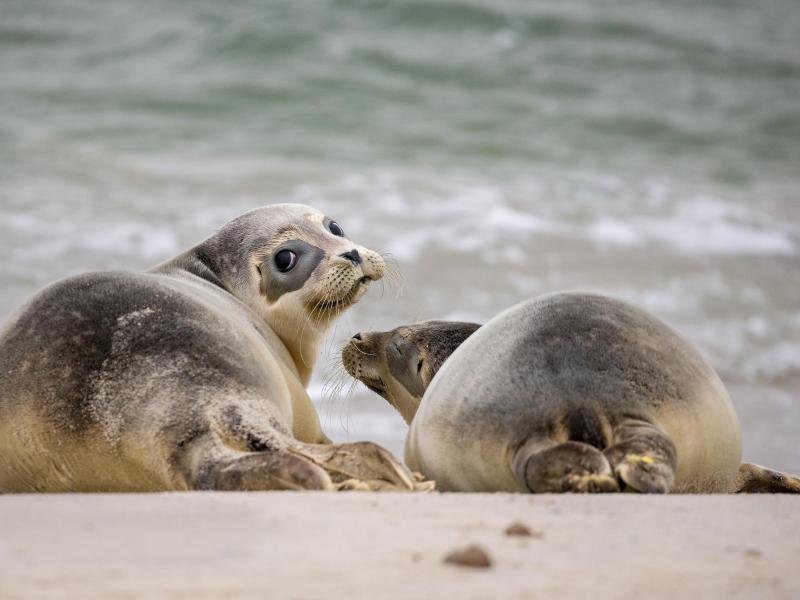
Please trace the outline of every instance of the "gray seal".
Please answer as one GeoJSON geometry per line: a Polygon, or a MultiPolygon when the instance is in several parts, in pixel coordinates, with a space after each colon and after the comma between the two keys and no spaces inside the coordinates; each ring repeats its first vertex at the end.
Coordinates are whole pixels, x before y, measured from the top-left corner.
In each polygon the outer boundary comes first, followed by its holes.
{"type": "Polygon", "coordinates": [[[181,255],[146,272],[96,272],[58,281],[38,293],[7,322],[0,333],[0,492],[15,492],[320,489],[413,489],[413,476],[387,452],[372,443],[334,444],[321,432],[318,417],[305,389],[326,331],[335,318],[363,295],[370,282],[382,278],[385,263],[380,255],[350,241],[336,222],[307,206],[284,204],[259,208],[226,224],[216,234],[181,255]]]}
{"type": "Polygon", "coordinates": [[[736,413],[722,382],[707,361],[681,336],[654,316],[620,301],[599,295],[564,293],[534,298],[512,307],[481,327],[473,323],[431,321],[398,327],[392,331],[357,333],[342,352],[345,370],[389,401],[410,425],[405,454],[408,465],[436,481],[438,489],[455,491],[707,493],[716,492],[800,492],[800,479],[752,464],[741,464],[740,430],[736,413]]]}

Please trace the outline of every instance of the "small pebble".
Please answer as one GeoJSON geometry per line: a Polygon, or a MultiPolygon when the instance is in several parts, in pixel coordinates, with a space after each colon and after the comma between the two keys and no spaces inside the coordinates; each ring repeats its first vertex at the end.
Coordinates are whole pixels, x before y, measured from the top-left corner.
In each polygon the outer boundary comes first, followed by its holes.
{"type": "Polygon", "coordinates": [[[508,536],[531,537],[542,537],[541,533],[532,531],[529,527],[520,521],[514,522],[505,529],[505,534],[508,536]]]}
{"type": "Polygon", "coordinates": [[[746,549],[744,552],[744,556],[750,558],[758,558],[764,555],[763,554],[762,552],[756,549],[750,548],[751,549],[746,549]]]}
{"type": "Polygon", "coordinates": [[[450,564],[467,567],[485,569],[491,567],[492,563],[486,552],[478,546],[473,545],[461,550],[453,551],[445,557],[444,562],[450,564]]]}

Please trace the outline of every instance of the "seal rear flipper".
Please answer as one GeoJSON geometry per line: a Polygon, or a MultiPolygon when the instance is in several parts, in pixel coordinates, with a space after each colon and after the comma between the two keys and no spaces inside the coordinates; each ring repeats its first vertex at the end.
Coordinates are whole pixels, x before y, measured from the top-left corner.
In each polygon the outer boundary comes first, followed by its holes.
{"type": "Polygon", "coordinates": [[[623,485],[623,491],[630,491],[642,493],[669,493],[674,485],[677,453],[674,443],[660,428],[648,422],[636,420],[627,420],[616,426],[613,431],[615,444],[605,449],[604,453],[612,466],[615,474],[623,485]]]}
{"type": "Polygon", "coordinates": [[[739,469],[735,493],[791,493],[800,494],[800,477],[784,473],[749,463],[743,463],[739,469]]]}
{"type": "Polygon", "coordinates": [[[560,493],[564,492],[583,493],[596,493],[619,492],[619,487],[608,460],[597,448],[581,442],[571,441],[557,443],[550,441],[533,440],[524,445],[516,452],[512,462],[513,471],[522,488],[534,493],[560,493]]]}

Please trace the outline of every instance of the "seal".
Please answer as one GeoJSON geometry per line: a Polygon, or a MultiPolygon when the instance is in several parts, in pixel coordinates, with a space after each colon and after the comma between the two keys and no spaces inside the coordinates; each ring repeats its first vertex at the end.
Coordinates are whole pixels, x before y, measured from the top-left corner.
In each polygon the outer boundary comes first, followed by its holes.
{"type": "Polygon", "coordinates": [[[61,280],[40,291],[5,324],[0,336],[0,492],[18,492],[315,489],[414,489],[415,481],[407,469],[383,449],[369,442],[333,445],[322,432],[317,414],[305,390],[323,337],[335,318],[363,295],[370,282],[382,278],[385,265],[380,255],[350,241],[339,224],[308,206],[281,204],[256,209],[223,226],[216,234],[186,252],[146,272],[96,272],[61,280]]]}
{"type": "Polygon", "coordinates": [[[800,479],[752,464],[742,464],[739,421],[723,384],[709,363],[681,336],[654,316],[620,301],[599,295],[564,293],[533,298],[508,309],[483,326],[472,323],[432,321],[403,326],[384,332],[357,333],[342,350],[345,369],[396,408],[410,425],[405,454],[407,464],[435,481],[438,489],[455,491],[704,493],[721,492],[800,492],[800,479]]]}

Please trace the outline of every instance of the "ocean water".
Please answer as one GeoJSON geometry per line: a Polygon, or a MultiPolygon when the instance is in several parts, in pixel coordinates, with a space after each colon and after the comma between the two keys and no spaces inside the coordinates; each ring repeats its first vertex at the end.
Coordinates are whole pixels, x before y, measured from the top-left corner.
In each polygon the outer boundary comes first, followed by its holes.
{"type": "Polygon", "coordinates": [[[382,400],[358,385],[335,394],[337,351],[348,336],[361,329],[382,329],[425,318],[486,319],[524,298],[554,290],[575,289],[608,293],[635,302],[672,324],[703,351],[724,379],[741,417],[746,459],[800,472],[800,5],[795,1],[580,0],[567,2],[517,2],[509,0],[343,1],[235,1],[1,0],[0,19],[0,314],[4,317],[49,281],[88,270],[149,267],[199,241],[228,219],[255,206],[284,200],[312,204],[336,218],[356,241],[392,254],[404,274],[403,287],[378,286],[339,323],[328,342],[311,389],[328,433],[338,440],[375,439],[401,454],[405,425],[382,400]]]}

